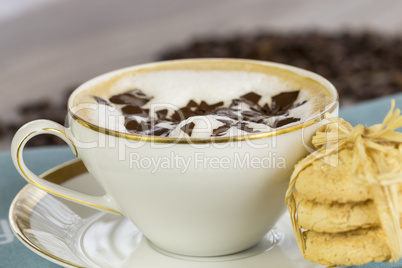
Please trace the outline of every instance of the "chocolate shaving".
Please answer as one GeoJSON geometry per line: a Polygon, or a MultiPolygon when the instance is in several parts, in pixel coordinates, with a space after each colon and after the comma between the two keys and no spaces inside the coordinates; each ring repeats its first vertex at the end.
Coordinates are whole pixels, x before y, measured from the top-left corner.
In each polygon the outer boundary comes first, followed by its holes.
{"type": "Polygon", "coordinates": [[[237,116],[235,112],[239,111],[239,109],[226,107],[221,107],[223,108],[219,108],[215,109],[214,115],[215,114],[224,114],[233,115],[237,116]]]}
{"type": "Polygon", "coordinates": [[[193,130],[195,126],[196,125],[192,122],[190,123],[189,123],[181,127],[180,129],[184,132],[189,136],[191,137],[193,130]]]}
{"type": "Polygon", "coordinates": [[[186,107],[190,108],[197,107],[198,107],[198,105],[194,100],[190,100],[187,104],[186,107]]]}
{"type": "Polygon", "coordinates": [[[248,123],[244,122],[238,122],[237,125],[239,129],[244,131],[247,132],[251,133],[255,131],[253,130],[255,129],[248,127],[248,123]]]}
{"type": "Polygon", "coordinates": [[[290,109],[297,98],[299,93],[299,91],[292,91],[290,92],[284,92],[279,94],[272,97],[272,103],[271,107],[272,109],[272,113],[275,115],[280,115],[284,114],[290,109]]]}
{"type": "Polygon", "coordinates": [[[227,117],[234,120],[240,120],[240,117],[237,115],[233,113],[227,113],[219,112],[217,113],[216,114],[216,115],[223,116],[227,117]]]}
{"type": "Polygon", "coordinates": [[[171,117],[173,121],[178,123],[189,118],[190,117],[194,115],[194,114],[191,110],[191,109],[187,107],[183,107],[178,110],[175,111],[171,117]]]}
{"type": "MultiPolygon", "coordinates": [[[[127,130],[137,132],[144,135],[167,136],[173,130],[162,127],[157,127],[156,124],[163,122],[170,121],[172,125],[177,125],[181,122],[193,116],[218,115],[232,119],[234,120],[216,119],[224,125],[212,130],[212,136],[223,136],[227,130],[234,126],[243,131],[253,133],[259,131],[249,127],[248,122],[262,124],[266,124],[269,118],[280,115],[283,116],[288,116],[288,110],[302,105],[307,102],[305,101],[294,104],[300,91],[284,92],[273,96],[271,107],[266,103],[262,106],[258,103],[262,96],[254,92],[250,92],[232,100],[231,104],[227,107],[221,107],[225,104],[223,101],[212,104],[202,101],[198,104],[194,100],[190,100],[186,106],[174,111],[172,115],[168,117],[168,109],[163,109],[155,112],[157,118],[150,118],[149,110],[141,107],[152,99],[139,90],[134,90],[110,97],[110,101],[116,104],[126,105],[120,109],[126,118],[125,125],[127,130]],[[241,112],[241,114],[235,113],[240,111],[240,108],[233,108],[242,102],[249,105],[249,109],[241,112]],[[149,119],[140,122],[130,117],[132,115],[141,116],[149,119]]],[[[299,118],[285,117],[274,121],[274,129],[300,120],[299,118]]],[[[195,124],[192,122],[181,127],[182,131],[191,137],[195,124]]],[[[99,103],[104,103],[109,105],[107,101],[101,98],[94,96],[95,100],[99,103]]]]}
{"type": "Polygon", "coordinates": [[[300,118],[288,117],[289,118],[277,119],[276,119],[272,127],[274,128],[278,128],[288,124],[300,121],[300,118]]]}
{"type": "Polygon", "coordinates": [[[136,95],[140,97],[146,97],[146,96],[141,90],[137,90],[132,94],[135,95],[136,95]]]}
{"type": "Polygon", "coordinates": [[[168,134],[173,130],[171,129],[164,128],[156,126],[154,127],[147,133],[148,135],[159,136],[165,137],[169,135],[168,134]]]}
{"type": "Polygon", "coordinates": [[[233,99],[231,105],[230,103],[229,108],[233,108],[231,107],[236,106],[242,101],[240,99],[233,99]]]}
{"type": "Polygon", "coordinates": [[[231,128],[231,124],[226,124],[224,125],[219,127],[215,129],[214,128],[212,132],[212,136],[221,136],[225,134],[225,132],[231,128]]]}
{"type": "Polygon", "coordinates": [[[308,101],[306,100],[303,101],[295,104],[291,107],[288,109],[292,109],[300,106],[306,103],[308,101]]]}
{"type": "Polygon", "coordinates": [[[230,120],[221,119],[217,118],[216,120],[225,124],[226,125],[231,125],[232,123],[232,121],[230,120]]]}
{"type": "Polygon", "coordinates": [[[129,119],[125,121],[125,126],[127,130],[135,130],[135,131],[139,129],[140,123],[134,119],[129,119]]]}
{"type": "Polygon", "coordinates": [[[256,123],[264,122],[264,118],[260,113],[253,111],[243,111],[242,114],[243,118],[241,119],[244,121],[248,121],[256,123]]]}
{"type": "Polygon", "coordinates": [[[149,109],[144,109],[138,106],[132,105],[126,105],[128,106],[124,106],[122,109],[123,114],[132,115],[139,115],[144,117],[148,117],[149,115],[149,109]]]}
{"type": "Polygon", "coordinates": [[[166,109],[161,109],[163,110],[156,111],[156,116],[157,114],[158,119],[163,120],[165,120],[167,116],[168,110],[166,109]]]}
{"type": "Polygon", "coordinates": [[[265,114],[266,115],[271,115],[272,113],[272,112],[267,102],[265,105],[261,107],[261,112],[265,114]]]}
{"type": "Polygon", "coordinates": [[[261,99],[261,95],[258,94],[253,92],[251,92],[241,96],[240,99],[242,100],[251,106],[258,105],[259,100],[261,99]]]}
{"type": "Polygon", "coordinates": [[[102,104],[105,105],[110,106],[109,102],[102,98],[95,96],[93,96],[96,101],[98,104],[102,104]]]}
{"type": "Polygon", "coordinates": [[[136,96],[130,93],[122,93],[124,94],[120,94],[112,96],[109,100],[113,103],[116,104],[125,104],[138,106],[142,106],[147,103],[150,99],[151,98],[144,98],[136,96]]]}
{"type": "Polygon", "coordinates": [[[207,104],[205,101],[201,101],[200,106],[199,104],[197,108],[195,111],[196,114],[199,115],[205,115],[212,114],[216,108],[223,105],[224,104],[222,101],[211,105],[207,104]]]}
{"type": "Polygon", "coordinates": [[[147,123],[143,121],[141,122],[139,122],[133,118],[127,118],[125,122],[125,126],[127,130],[135,131],[142,132],[140,131],[145,131],[150,129],[150,125],[147,123]]]}
{"type": "Polygon", "coordinates": [[[249,119],[253,119],[255,117],[260,117],[261,115],[262,114],[255,111],[249,110],[251,111],[245,111],[241,112],[241,113],[243,117],[247,117],[249,119]]]}

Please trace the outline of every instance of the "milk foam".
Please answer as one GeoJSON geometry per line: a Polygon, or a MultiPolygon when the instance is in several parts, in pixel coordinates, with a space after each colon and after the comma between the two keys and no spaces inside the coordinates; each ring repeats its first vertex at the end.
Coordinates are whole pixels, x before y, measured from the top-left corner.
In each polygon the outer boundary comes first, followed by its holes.
{"type": "Polygon", "coordinates": [[[181,71],[171,70],[146,73],[142,73],[122,78],[119,82],[111,88],[111,95],[138,88],[142,90],[147,96],[153,96],[153,100],[143,107],[149,106],[154,103],[166,103],[181,107],[185,106],[191,99],[197,102],[204,100],[209,103],[215,103],[223,100],[227,106],[228,102],[248,92],[253,91],[258,92],[262,97],[261,102],[270,102],[270,97],[281,92],[294,90],[294,86],[288,83],[285,83],[275,76],[268,76],[261,73],[255,73],[236,71],[181,71]]]}
{"type": "MultiPolygon", "coordinates": [[[[307,101],[304,105],[291,109],[286,117],[293,117],[300,118],[299,123],[304,121],[324,108],[332,100],[329,93],[321,84],[321,89],[307,87],[308,83],[305,84],[275,75],[258,72],[210,70],[160,70],[145,72],[135,72],[124,76],[115,81],[106,89],[93,92],[89,91],[79,97],[78,103],[89,102],[94,103],[93,94],[108,100],[111,96],[135,89],[139,89],[148,96],[153,98],[142,107],[150,109],[150,115],[154,116],[155,110],[168,109],[170,114],[179,108],[185,106],[191,99],[198,103],[205,100],[209,105],[223,100],[225,106],[229,105],[231,100],[250,92],[255,92],[262,96],[259,102],[271,104],[271,97],[283,92],[299,90],[299,94],[295,103],[307,101]]],[[[124,119],[118,118],[123,116],[116,107],[100,107],[107,105],[97,104],[98,108],[80,112],[80,117],[98,126],[116,131],[129,133],[124,126],[124,119]]],[[[160,123],[163,127],[171,129],[175,128],[168,137],[179,137],[184,135],[180,128],[190,122],[194,122],[196,126],[191,137],[196,138],[209,138],[213,129],[221,125],[216,116],[212,115],[195,118],[191,117],[177,125],[173,125],[167,122],[160,123]]],[[[263,132],[273,130],[268,126],[264,124],[249,123],[255,129],[263,132]]],[[[241,135],[247,133],[237,129],[230,129],[224,136],[241,135]]],[[[134,119],[140,121],[145,119],[138,116],[134,119]]]]}

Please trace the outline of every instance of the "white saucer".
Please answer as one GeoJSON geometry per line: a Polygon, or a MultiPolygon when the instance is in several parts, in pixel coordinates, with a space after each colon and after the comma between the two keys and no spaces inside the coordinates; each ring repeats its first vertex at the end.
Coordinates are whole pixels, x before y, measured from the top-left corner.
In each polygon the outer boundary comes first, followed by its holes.
{"type": "MultiPolygon", "coordinates": [[[[256,246],[243,252],[227,256],[208,258],[198,258],[179,256],[155,249],[152,245],[133,224],[123,217],[79,205],[53,196],[31,185],[27,185],[17,195],[10,207],[10,222],[13,230],[22,243],[34,252],[50,261],[66,267],[111,267],[116,268],[125,267],[148,268],[244,268],[291,267],[313,268],[322,266],[305,260],[299,251],[292,230],[289,215],[285,213],[274,228],[275,232],[267,234],[265,238],[256,246]]],[[[47,172],[42,176],[47,179],[87,193],[99,195],[104,191],[97,185],[94,187],[93,179],[88,173],[80,160],[74,160],[47,172]]]]}

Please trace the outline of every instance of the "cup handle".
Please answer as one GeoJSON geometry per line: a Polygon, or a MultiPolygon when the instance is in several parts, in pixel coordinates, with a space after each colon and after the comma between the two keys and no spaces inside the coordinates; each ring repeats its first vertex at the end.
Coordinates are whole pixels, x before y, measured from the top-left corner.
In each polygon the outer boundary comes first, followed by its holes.
{"type": "Polygon", "coordinates": [[[66,129],[61,125],[55,122],[48,120],[36,120],[23,125],[16,133],[12,141],[11,150],[12,159],[16,168],[25,180],[39,188],[44,190],[51,194],[88,206],[113,212],[121,215],[119,207],[115,201],[107,194],[103,196],[95,196],[79,192],[50,182],[38,176],[28,169],[23,159],[23,150],[27,142],[34,137],[41,134],[51,134],[60,138],[66,142],[76,156],[79,157],[77,148],[74,144],[73,140],[65,133],[66,129]]]}

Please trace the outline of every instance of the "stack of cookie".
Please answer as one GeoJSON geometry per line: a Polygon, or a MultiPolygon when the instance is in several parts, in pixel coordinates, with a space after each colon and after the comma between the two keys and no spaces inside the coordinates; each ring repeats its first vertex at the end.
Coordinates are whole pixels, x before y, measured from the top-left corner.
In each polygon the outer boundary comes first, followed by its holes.
{"type": "Polygon", "coordinates": [[[299,173],[296,180],[294,197],[297,204],[297,222],[300,227],[308,231],[303,232],[305,243],[304,257],[311,261],[330,266],[335,265],[359,265],[371,262],[385,261],[391,259],[391,252],[386,235],[381,225],[379,216],[373,198],[370,187],[355,183],[352,178],[353,149],[344,148],[338,152],[327,155],[321,159],[313,162],[299,173]]]}
{"type": "Polygon", "coordinates": [[[324,117],[330,121],[321,127],[313,136],[312,143],[317,149],[296,164],[290,180],[285,200],[289,211],[295,236],[300,249],[306,259],[328,266],[338,266],[359,265],[371,262],[378,262],[382,261],[397,262],[402,256],[402,235],[401,224],[402,200],[401,196],[402,182],[402,133],[395,130],[402,128],[402,118],[400,109],[395,109],[395,101],[391,101],[391,108],[382,123],[368,127],[361,125],[353,126],[341,118],[336,119],[327,113],[324,117]]]}

